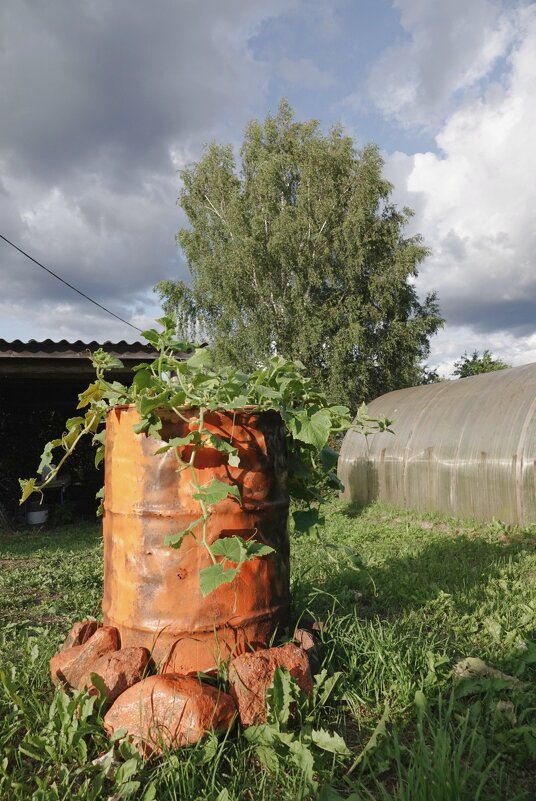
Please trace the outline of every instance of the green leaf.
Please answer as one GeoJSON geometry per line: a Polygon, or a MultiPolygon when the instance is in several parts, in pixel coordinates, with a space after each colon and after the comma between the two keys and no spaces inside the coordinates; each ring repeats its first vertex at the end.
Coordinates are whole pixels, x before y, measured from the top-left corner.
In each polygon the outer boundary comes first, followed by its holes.
{"type": "Polygon", "coordinates": [[[142,332],[141,335],[143,337],[151,344],[158,348],[160,343],[160,336],[158,332],[154,329],[149,329],[142,332]]]}
{"type": "Polygon", "coordinates": [[[26,707],[18,690],[22,689],[15,684],[14,671],[12,668],[13,672],[12,674],[4,670],[0,670],[0,684],[4,689],[7,695],[12,702],[22,710],[26,707]]]}
{"type": "Polygon", "coordinates": [[[123,362],[118,358],[109,354],[109,359],[106,365],[106,369],[120,369],[124,368],[123,362]]]}
{"type": "Polygon", "coordinates": [[[143,795],[140,801],[154,801],[156,798],[156,794],[157,790],[156,786],[152,781],[147,786],[143,795]]]}
{"type": "Polygon", "coordinates": [[[99,348],[95,352],[91,354],[91,361],[93,366],[97,371],[108,370],[114,368],[123,368],[123,363],[116,357],[111,354],[106,352],[103,348],[99,348]]]}
{"type": "Polygon", "coordinates": [[[232,581],[239,572],[239,568],[232,568],[224,569],[223,564],[215,564],[200,571],[200,587],[203,597],[207,596],[221,585],[232,581]]]}
{"type": "Polygon", "coordinates": [[[209,434],[208,441],[212,447],[221,452],[228,454],[228,462],[230,466],[237,467],[239,466],[240,460],[238,454],[237,448],[224,439],[214,434],[209,434]]]}
{"type": "Polygon", "coordinates": [[[324,409],[315,412],[311,415],[307,412],[301,412],[294,416],[294,438],[304,443],[313,445],[320,452],[325,445],[331,432],[332,424],[330,414],[328,410],[324,409]]]}
{"type": "Polygon", "coordinates": [[[258,395],[262,398],[274,399],[276,398],[281,399],[282,397],[281,391],[270,387],[261,385],[260,384],[255,387],[255,389],[258,395]]]}
{"type": "Polygon", "coordinates": [[[229,561],[240,565],[247,561],[270,554],[275,550],[271,547],[252,540],[246,540],[237,536],[221,538],[217,540],[210,546],[210,550],[214,556],[221,556],[229,561]]]}
{"type": "Polygon", "coordinates": [[[105,394],[100,382],[94,382],[89,385],[86,390],[79,395],[79,402],[77,406],[77,409],[83,408],[93,402],[100,401],[105,394]]]}
{"type": "Polygon", "coordinates": [[[138,423],[133,426],[133,430],[136,434],[140,434],[144,432],[149,428],[150,424],[150,420],[148,419],[143,419],[138,423]]]}
{"type": "Polygon", "coordinates": [[[415,706],[419,709],[421,713],[425,711],[427,707],[427,700],[425,694],[420,690],[415,691],[415,706]]]}
{"type": "Polygon", "coordinates": [[[334,788],[329,785],[322,785],[320,789],[318,794],[317,801],[362,801],[356,794],[352,794],[352,796],[341,796],[334,788]]]}
{"type": "Polygon", "coordinates": [[[81,432],[81,427],[77,426],[70,429],[67,433],[62,436],[61,444],[65,451],[67,451],[71,449],[75,443],[81,432]]]}
{"type": "Polygon", "coordinates": [[[247,557],[247,560],[251,560],[255,558],[269,555],[271,553],[275,552],[275,549],[269,546],[259,542],[252,540],[248,540],[243,542],[247,557]]]}
{"type": "Polygon", "coordinates": [[[214,556],[221,556],[231,562],[241,565],[247,558],[247,552],[244,546],[244,540],[237,536],[219,538],[210,546],[210,550],[214,556]]]}
{"type": "Polygon", "coordinates": [[[333,405],[329,407],[330,412],[333,414],[339,415],[343,417],[349,415],[350,411],[348,407],[341,405],[333,405]]]}
{"type": "Polygon", "coordinates": [[[66,422],[66,427],[68,431],[72,429],[77,428],[77,429],[85,423],[85,418],[80,416],[69,418],[66,422]]]}
{"type": "Polygon", "coordinates": [[[115,783],[118,787],[130,780],[138,771],[140,766],[138,758],[133,757],[121,764],[117,770],[115,776],[115,783]]]}
{"type": "Polygon", "coordinates": [[[315,526],[324,525],[325,519],[320,513],[318,508],[314,507],[307,510],[297,511],[292,513],[295,531],[303,533],[308,531],[315,526]]]}
{"type": "Polygon", "coordinates": [[[44,469],[52,464],[52,458],[53,450],[61,444],[61,440],[55,440],[45,444],[37,472],[41,475],[44,469]]]}
{"type": "Polygon", "coordinates": [[[161,317],[156,319],[156,322],[165,330],[161,333],[170,336],[174,336],[176,328],[176,318],[174,314],[165,314],[161,317]]]}
{"type": "Polygon", "coordinates": [[[311,731],[311,737],[312,741],[316,746],[325,751],[336,754],[345,755],[349,755],[350,751],[347,746],[343,738],[338,733],[331,733],[322,729],[311,731]]]}
{"type": "Polygon", "coordinates": [[[162,429],[162,420],[159,418],[152,418],[149,425],[147,429],[147,435],[156,439],[161,439],[159,431],[162,429]]]}
{"type": "Polygon", "coordinates": [[[170,535],[165,538],[165,545],[178,549],[181,545],[184,539],[188,534],[192,534],[196,527],[203,523],[204,519],[202,516],[189,524],[186,528],[179,532],[175,534],[170,535]]]}
{"type": "Polygon", "coordinates": [[[207,484],[200,487],[198,492],[193,494],[194,499],[203,501],[209,506],[215,505],[223,500],[229,495],[240,502],[241,499],[239,490],[237,486],[224,483],[217,479],[214,479],[207,484]]]}
{"type": "Polygon", "coordinates": [[[279,667],[275,671],[271,684],[266,693],[266,699],[269,710],[274,719],[280,724],[286,724],[289,720],[292,697],[292,678],[287,669],[279,667]]]}
{"type": "Polygon", "coordinates": [[[257,745],[261,744],[266,745],[271,745],[277,740],[277,729],[271,724],[265,723],[263,724],[255,724],[250,726],[243,730],[242,735],[246,740],[252,744],[257,745]]]}
{"type": "Polygon", "coordinates": [[[247,406],[251,405],[251,400],[245,395],[240,395],[236,396],[233,396],[232,399],[224,403],[218,404],[221,408],[232,411],[242,409],[247,406]]]}
{"type": "Polygon", "coordinates": [[[152,385],[154,378],[149,367],[144,367],[135,373],[133,381],[133,385],[138,391],[142,391],[152,385]]]}
{"type": "Polygon", "coordinates": [[[339,456],[338,452],[329,446],[325,446],[320,453],[320,459],[323,469],[328,472],[334,469],[337,465],[339,456]]]}
{"type": "Polygon", "coordinates": [[[164,391],[155,396],[142,396],[139,401],[139,411],[141,416],[145,418],[149,414],[159,407],[166,406],[166,402],[169,396],[168,390],[164,390],[164,391]]]}
{"type": "Polygon", "coordinates": [[[324,669],[314,677],[314,695],[316,704],[321,707],[325,706],[335,687],[342,675],[342,672],[336,672],[329,676],[326,669],[324,669]]]}
{"type": "Polygon", "coordinates": [[[165,443],[154,452],[154,456],[165,453],[171,449],[177,447],[185,446],[197,442],[200,438],[199,431],[194,431],[189,433],[186,437],[173,437],[166,443],[165,443]]]}
{"type": "Polygon", "coordinates": [[[105,683],[100,675],[94,672],[90,672],[90,678],[92,683],[97,690],[102,701],[108,697],[108,689],[105,683]]]}
{"type": "Polygon", "coordinates": [[[212,357],[211,353],[208,348],[197,348],[192,356],[187,360],[187,364],[190,368],[199,369],[206,367],[210,367],[212,364],[212,357]]]}
{"type": "Polygon", "coordinates": [[[121,785],[120,790],[120,796],[121,800],[126,799],[133,798],[133,801],[136,795],[137,796],[141,783],[139,780],[130,780],[121,785]]]}
{"type": "Polygon", "coordinates": [[[104,445],[100,445],[96,451],[95,454],[95,458],[94,463],[96,468],[97,468],[104,458],[105,454],[105,447],[104,445]]]}
{"type": "Polygon", "coordinates": [[[95,443],[99,443],[103,445],[105,444],[106,436],[106,430],[104,427],[103,429],[97,433],[95,433],[92,439],[92,443],[95,444],[95,443]]]}
{"type": "Polygon", "coordinates": [[[46,741],[42,736],[27,734],[26,736],[19,746],[19,751],[37,761],[42,761],[47,758],[46,745],[46,741]]]}
{"type": "MultiPolygon", "coordinates": [[[[264,768],[273,773],[277,773],[280,766],[280,759],[276,750],[272,746],[265,744],[260,744],[255,747],[256,755],[264,768]]],[[[248,728],[246,732],[251,731],[248,728]]]]}
{"type": "Polygon", "coordinates": [[[19,479],[19,483],[21,488],[21,496],[19,500],[19,504],[24,503],[34,492],[39,491],[36,487],[36,478],[31,478],[26,480],[24,479],[19,479]]]}
{"type": "Polygon", "coordinates": [[[386,734],[386,728],[390,715],[390,705],[388,700],[386,700],[384,706],[384,710],[382,715],[366,744],[354,760],[346,774],[347,776],[351,774],[361,762],[367,753],[374,749],[378,742],[378,740],[386,734]]]}
{"type": "Polygon", "coordinates": [[[169,403],[169,408],[174,408],[172,407],[178,408],[185,405],[186,399],[186,393],[182,390],[175,393],[171,399],[169,403]]]}
{"type": "Polygon", "coordinates": [[[101,487],[99,491],[96,493],[95,498],[96,500],[100,500],[100,502],[96,513],[97,517],[103,516],[102,515],[104,511],[104,487],[101,487]]]}
{"type": "Polygon", "coordinates": [[[213,761],[216,756],[219,746],[219,741],[215,732],[211,731],[206,734],[202,741],[196,749],[195,754],[195,762],[196,766],[206,764],[213,761]]]}
{"type": "Polygon", "coordinates": [[[313,777],[314,771],[314,759],[310,750],[306,745],[306,744],[297,740],[295,740],[289,744],[289,750],[291,754],[291,759],[302,772],[303,778],[307,785],[313,787],[315,784],[313,777]]]}

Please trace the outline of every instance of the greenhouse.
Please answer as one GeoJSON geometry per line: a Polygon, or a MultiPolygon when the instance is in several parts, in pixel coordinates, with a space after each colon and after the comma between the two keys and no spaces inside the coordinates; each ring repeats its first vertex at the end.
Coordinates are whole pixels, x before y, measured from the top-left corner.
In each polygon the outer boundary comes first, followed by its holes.
{"type": "Polygon", "coordinates": [[[460,518],[497,519],[510,524],[536,522],[536,363],[467,378],[395,391],[381,396],[369,404],[370,416],[393,419],[392,432],[373,433],[367,437],[349,430],[344,438],[339,461],[338,475],[345,486],[344,498],[362,505],[376,499],[391,505],[403,506],[424,512],[441,512],[460,518]]]}

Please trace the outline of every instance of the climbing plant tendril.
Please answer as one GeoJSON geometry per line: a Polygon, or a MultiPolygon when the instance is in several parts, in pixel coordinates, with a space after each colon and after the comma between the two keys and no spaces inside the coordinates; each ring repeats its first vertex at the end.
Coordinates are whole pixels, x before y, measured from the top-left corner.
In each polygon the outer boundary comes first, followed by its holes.
{"type": "Polygon", "coordinates": [[[207,525],[212,507],[228,497],[241,504],[239,487],[214,479],[206,485],[200,485],[194,465],[199,449],[212,448],[224,453],[231,468],[240,465],[239,453],[232,440],[215,435],[204,426],[206,414],[220,409],[229,413],[275,411],[281,416],[286,432],[290,495],[296,506],[293,516],[293,528],[297,533],[322,523],[320,509],[327,489],[341,486],[335,472],[338,453],[328,444],[332,438],[353,427],[365,434],[389,429],[390,421],[370,418],[363,404],[354,420],[346,406],[330,404],[323,394],[314,389],[301,363],[274,356],[251,373],[215,365],[210,349],[177,340],[175,320],[171,315],[157,320],[163,330],[149,329],[142,334],[159,354],[151,364],[143,363],[133,368],[134,377],[130,386],[106,380],[106,371],[123,366],[119,360],[99,348],[91,357],[96,373],[95,379],[79,397],[80,415],[67,419],[65,433],[45,445],[37,473],[46,476],[42,482],[37,478],[21,479],[21,504],[35,492],[40,493],[57,475],[83,436],[91,436],[95,449],[95,466],[104,459],[106,414],[116,405],[134,404],[141,418],[134,432],[162,441],[154,452],[161,455],[173,449],[179,471],[187,470],[195,490],[193,497],[199,504],[201,515],[186,528],[168,537],[165,544],[179,549],[186,536],[193,536],[209,552],[211,565],[200,571],[200,584],[203,595],[232,580],[246,561],[269,554],[273,549],[261,543],[235,536],[207,543],[207,525]],[[161,413],[171,411],[188,424],[189,434],[163,440],[161,413]],[[55,451],[62,451],[61,458],[53,465],[55,451]],[[182,457],[186,451],[190,454],[186,461],[182,457]]]}

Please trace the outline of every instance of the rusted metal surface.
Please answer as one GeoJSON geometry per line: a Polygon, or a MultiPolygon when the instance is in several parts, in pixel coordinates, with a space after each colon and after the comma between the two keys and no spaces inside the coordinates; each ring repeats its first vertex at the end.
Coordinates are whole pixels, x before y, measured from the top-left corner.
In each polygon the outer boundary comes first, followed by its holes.
{"type": "Polygon", "coordinates": [[[372,416],[393,418],[395,436],[386,432],[365,437],[353,432],[346,433],[340,455],[338,473],[345,487],[344,497],[361,505],[377,498],[390,504],[428,512],[439,511],[456,517],[490,520],[494,517],[508,523],[528,524],[536,520],[536,363],[463,379],[388,393],[369,404],[369,411],[372,416]]]}
{"type": "MultiPolygon", "coordinates": [[[[215,478],[239,486],[243,501],[241,506],[230,496],[212,509],[208,524],[208,543],[214,542],[217,538],[236,535],[257,540],[275,548],[275,553],[246,563],[232,582],[223,585],[203,599],[200,591],[198,571],[211,565],[209,554],[189,535],[177,551],[163,544],[167,536],[182,530],[201,515],[189,469],[177,473],[177,462],[173,451],[160,455],[153,454],[161,444],[157,439],[134,433],[133,427],[140,419],[134,407],[118,407],[108,414],[106,432],[104,526],[104,586],[103,609],[105,624],[119,628],[122,646],[145,646],[162,669],[185,674],[213,670],[221,659],[244,651],[250,646],[268,644],[278,624],[287,620],[289,601],[288,501],[285,440],[281,420],[276,413],[237,413],[213,412],[205,416],[205,425],[210,431],[233,442],[240,454],[240,467],[229,467],[225,455],[214,449],[203,448],[196,457],[195,468],[198,482],[203,486],[215,478]]],[[[197,425],[192,412],[188,423],[167,412],[162,415],[164,437],[183,436],[197,425]]],[[[180,455],[187,460],[190,454],[187,449],[180,455]]]]}

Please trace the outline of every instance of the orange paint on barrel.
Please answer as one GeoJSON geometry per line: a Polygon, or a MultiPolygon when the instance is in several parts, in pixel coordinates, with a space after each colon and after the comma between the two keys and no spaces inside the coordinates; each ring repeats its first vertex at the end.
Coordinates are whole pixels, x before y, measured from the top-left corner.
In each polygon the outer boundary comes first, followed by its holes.
{"type": "MultiPolygon", "coordinates": [[[[287,620],[289,598],[288,495],[285,438],[281,420],[275,412],[212,412],[205,414],[205,428],[236,446],[241,464],[235,468],[228,465],[226,455],[212,448],[202,448],[195,457],[195,473],[200,486],[216,478],[239,487],[243,504],[229,497],[212,508],[206,535],[209,544],[222,537],[235,535],[254,539],[275,548],[275,553],[246,563],[232,582],[222,585],[205,598],[200,593],[199,571],[212,563],[206,551],[192,536],[187,536],[178,550],[165,545],[166,536],[179,532],[202,515],[189,468],[178,472],[174,451],[155,456],[161,442],[144,434],[134,434],[133,427],[140,419],[135,407],[117,407],[108,414],[106,432],[104,526],[104,622],[120,630],[122,646],[148,647],[160,669],[185,675],[214,669],[220,659],[268,644],[278,624],[287,620]]],[[[183,437],[197,426],[196,411],[185,412],[186,422],[169,412],[162,412],[163,438],[183,437]]],[[[181,449],[181,458],[189,459],[191,453],[188,446],[181,449]]],[[[201,538],[201,524],[195,528],[196,538],[201,538]]]]}

